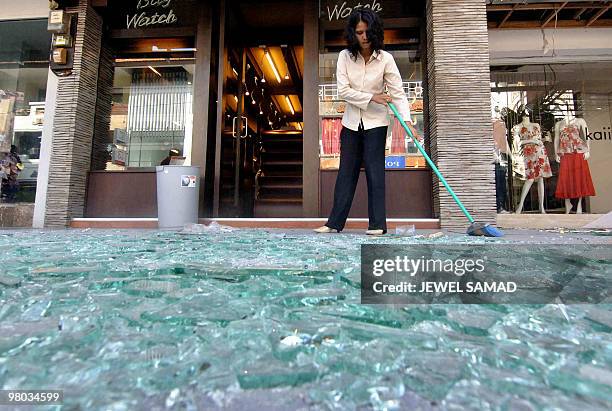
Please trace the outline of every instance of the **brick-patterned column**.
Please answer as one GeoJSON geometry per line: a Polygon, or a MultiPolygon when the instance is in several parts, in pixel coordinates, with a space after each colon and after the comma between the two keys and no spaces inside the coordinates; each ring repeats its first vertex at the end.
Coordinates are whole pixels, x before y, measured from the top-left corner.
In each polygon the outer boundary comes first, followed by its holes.
{"type": "Polygon", "coordinates": [[[90,169],[95,120],[102,33],[103,24],[102,19],[91,7],[88,0],[79,0],[78,6],[67,10],[67,12],[78,12],[77,33],[75,40],[74,67],[71,75],[58,79],[56,103],[49,171],[44,223],[46,227],[66,227],[72,218],[83,216],[85,199],[87,173],[90,169]]]}
{"type": "MultiPolygon", "coordinates": [[[[490,101],[490,75],[486,7],[484,0],[428,0],[426,13],[427,23],[427,66],[429,125],[429,145],[432,158],[460,199],[477,221],[495,222],[496,214],[494,167],[492,163],[493,146],[490,101]]],[[[444,187],[434,174],[433,194],[435,211],[440,216],[442,228],[465,229],[467,221],[444,187]]]]}
{"type": "Polygon", "coordinates": [[[113,143],[113,136],[109,133],[112,105],[112,97],[114,74],[114,68],[113,51],[111,47],[103,41],[100,54],[95,117],[91,164],[91,170],[105,170],[107,161],[109,160],[108,145],[113,143]]]}

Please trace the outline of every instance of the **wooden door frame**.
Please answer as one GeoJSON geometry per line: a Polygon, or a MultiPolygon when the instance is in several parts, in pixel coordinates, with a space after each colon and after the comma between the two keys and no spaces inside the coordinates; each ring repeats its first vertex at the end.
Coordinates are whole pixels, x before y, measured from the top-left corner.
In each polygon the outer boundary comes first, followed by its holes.
{"type": "Polygon", "coordinates": [[[210,99],[210,91],[212,44],[211,40],[212,32],[213,5],[211,1],[200,2],[197,30],[196,35],[196,53],[194,86],[192,149],[192,165],[200,167],[200,191],[199,196],[200,216],[204,215],[206,208],[206,202],[204,184],[207,179],[207,153],[210,149],[208,136],[209,122],[214,120],[209,117],[208,107],[210,99]]]}
{"type": "Polygon", "coordinates": [[[227,61],[228,52],[225,43],[226,17],[226,13],[227,9],[226,0],[220,0],[219,11],[219,31],[218,56],[217,95],[215,143],[214,191],[213,202],[213,217],[219,217],[220,200],[221,156],[222,133],[224,125],[223,118],[225,108],[224,93],[226,83],[227,61]]]}
{"type": "MultiPolygon", "coordinates": [[[[303,217],[317,217],[319,213],[319,155],[318,96],[319,80],[318,67],[319,45],[319,29],[318,2],[303,0],[304,22],[303,32],[304,60],[303,93],[303,119],[304,123],[303,140],[303,217]]],[[[225,42],[227,4],[229,0],[219,0],[219,41],[217,94],[218,98],[216,111],[217,119],[216,123],[213,213],[213,217],[219,217],[220,204],[221,143],[223,127],[223,117],[225,110],[225,103],[223,94],[226,87],[225,79],[228,68],[226,64],[228,53],[225,42]]]]}
{"type": "Polygon", "coordinates": [[[304,42],[303,107],[303,194],[302,213],[303,217],[318,217],[320,205],[319,190],[320,181],[319,134],[319,51],[319,9],[318,2],[304,0],[304,42]]]}

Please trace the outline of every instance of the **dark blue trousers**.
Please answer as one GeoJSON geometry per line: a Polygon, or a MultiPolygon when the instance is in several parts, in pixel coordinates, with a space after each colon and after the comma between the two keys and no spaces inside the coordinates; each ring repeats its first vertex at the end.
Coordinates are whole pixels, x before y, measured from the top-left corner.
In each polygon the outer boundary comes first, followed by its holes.
{"type": "Polygon", "coordinates": [[[367,183],[368,203],[369,229],[382,229],[386,233],[385,185],[385,147],[387,127],[380,127],[364,130],[360,127],[359,131],[354,131],[343,127],[340,136],[340,164],[334,192],[334,204],[326,226],[341,231],[344,227],[350,211],[360,173],[361,164],[364,163],[367,183]]]}
{"type": "Polygon", "coordinates": [[[507,194],[507,186],[506,182],[507,178],[507,167],[502,166],[496,162],[495,167],[495,172],[496,194],[497,212],[501,212],[502,210],[506,210],[507,194]]]}

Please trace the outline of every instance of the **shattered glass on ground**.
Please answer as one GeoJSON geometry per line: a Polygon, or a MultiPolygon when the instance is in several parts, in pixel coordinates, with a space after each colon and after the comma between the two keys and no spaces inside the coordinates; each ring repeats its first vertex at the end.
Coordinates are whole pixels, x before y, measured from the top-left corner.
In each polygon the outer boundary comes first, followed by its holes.
{"type": "Polygon", "coordinates": [[[365,242],[390,244],[499,242],[502,254],[504,241],[456,236],[366,238],[363,234],[317,235],[294,231],[209,229],[194,227],[186,232],[73,230],[67,231],[0,231],[0,389],[64,389],[64,410],[249,409],[407,409],[592,410],[612,408],[612,305],[416,305],[399,308],[360,305],[360,245],[365,242]]]}

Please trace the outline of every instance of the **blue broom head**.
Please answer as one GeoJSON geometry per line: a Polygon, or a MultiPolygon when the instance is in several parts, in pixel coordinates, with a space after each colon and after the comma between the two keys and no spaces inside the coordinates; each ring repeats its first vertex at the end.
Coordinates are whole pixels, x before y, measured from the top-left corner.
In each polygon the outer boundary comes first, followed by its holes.
{"type": "Polygon", "coordinates": [[[489,224],[477,223],[476,222],[471,224],[466,233],[471,236],[499,237],[503,237],[504,235],[502,231],[493,226],[489,224]]]}

